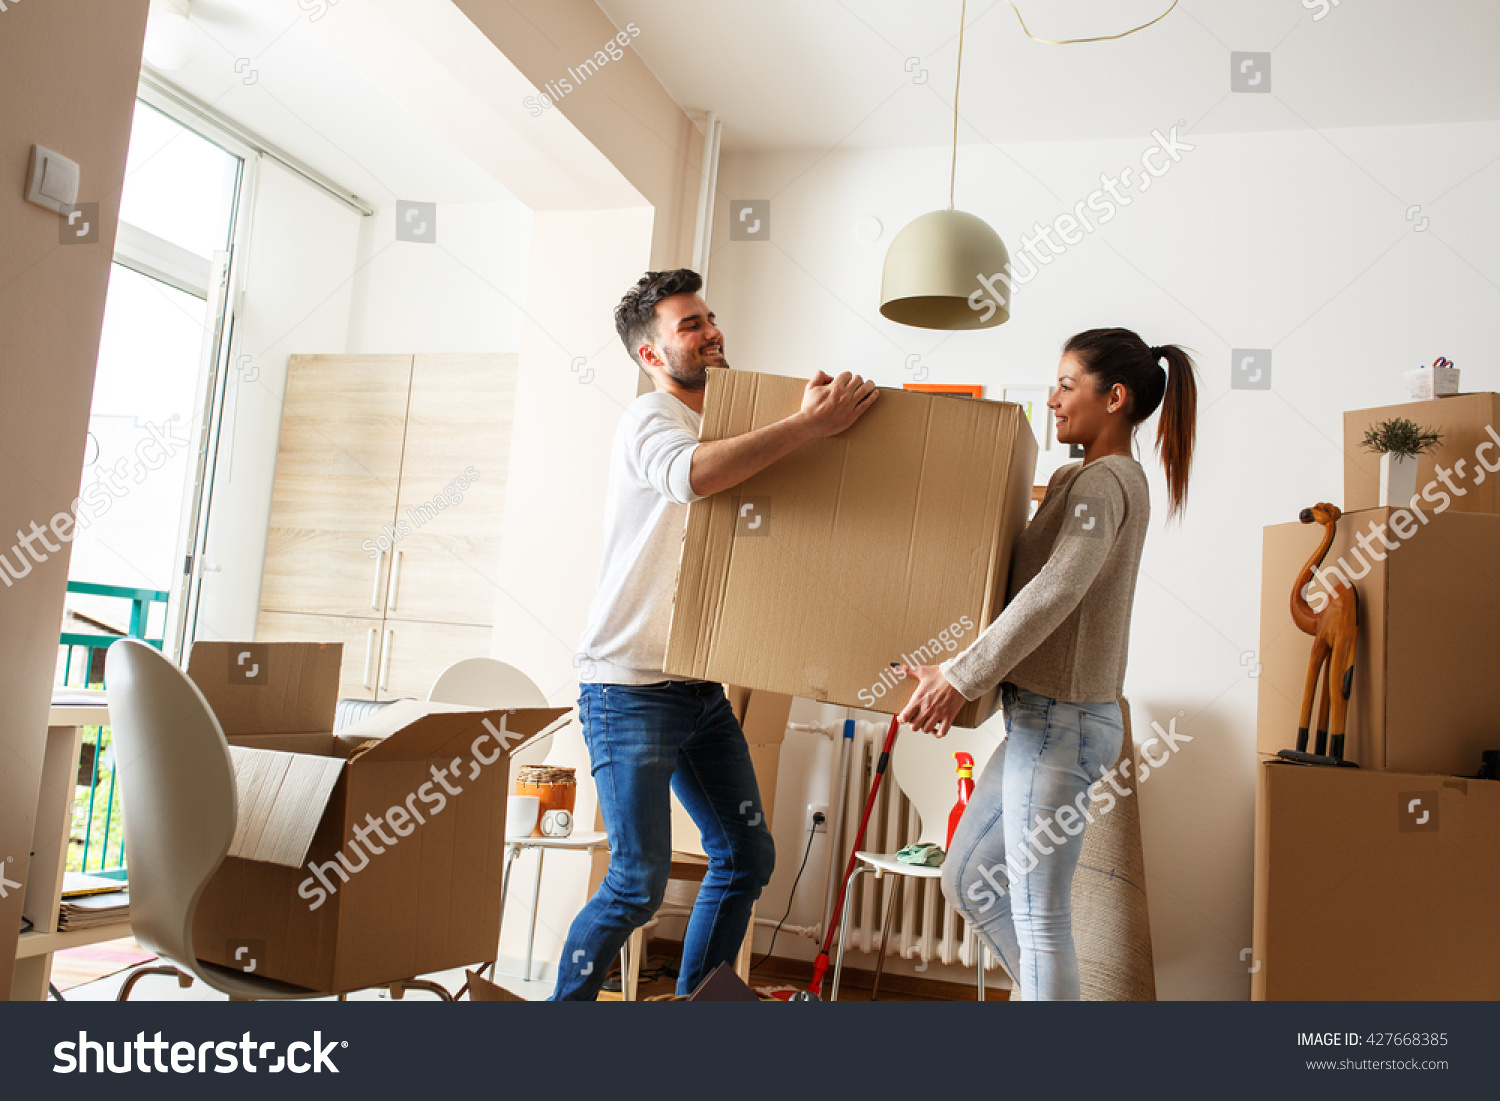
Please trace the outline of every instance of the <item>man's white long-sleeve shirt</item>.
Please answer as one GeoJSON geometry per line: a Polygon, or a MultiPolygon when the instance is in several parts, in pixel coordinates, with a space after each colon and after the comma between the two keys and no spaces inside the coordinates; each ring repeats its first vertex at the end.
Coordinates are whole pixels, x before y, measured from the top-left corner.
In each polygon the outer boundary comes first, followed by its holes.
{"type": "Polygon", "coordinates": [[[693,454],[699,444],[702,417],[671,394],[658,391],[639,396],[628,408],[616,432],[612,449],[605,517],[605,538],[597,589],[577,660],[582,683],[642,684],[683,679],[662,672],[673,598],[689,504],[702,496],[693,492],[690,475],[693,454]]]}

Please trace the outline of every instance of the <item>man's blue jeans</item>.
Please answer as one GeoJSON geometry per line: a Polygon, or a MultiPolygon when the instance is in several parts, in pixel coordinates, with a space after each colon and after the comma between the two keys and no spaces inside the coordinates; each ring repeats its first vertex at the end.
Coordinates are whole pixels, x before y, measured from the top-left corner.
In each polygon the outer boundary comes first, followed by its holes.
{"type": "Polygon", "coordinates": [[[671,857],[670,792],[674,791],[699,828],[710,862],[685,932],[677,993],[690,993],[720,963],[734,960],[744,938],[753,906],[774,868],[774,842],[764,819],[758,787],[745,737],[720,684],[700,681],[668,681],[650,685],[582,684],[579,712],[610,850],[608,872],[598,890],[575,918],[563,948],[554,1000],[593,1000],[597,995],[610,965],[633,930],[646,923],[660,906],[669,876],[671,857]]]}
{"type": "Polygon", "coordinates": [[[1007,683],[1002,686],[1006,737],[985,767],[960,821],[941,871],[944,897],[973,925],[1019,987],[1019,1000],[1079,1000],[1080,984],[1071,910],[1072,884],[1087,824],[1113,807],[1114,796],[1102,787],[1094,790],[1109,804],[1090,809],[1090,791],[1116,762],[1123,746],[1123,719],[1117,703],[1077,703],[1054,700],[1007,683]]]}

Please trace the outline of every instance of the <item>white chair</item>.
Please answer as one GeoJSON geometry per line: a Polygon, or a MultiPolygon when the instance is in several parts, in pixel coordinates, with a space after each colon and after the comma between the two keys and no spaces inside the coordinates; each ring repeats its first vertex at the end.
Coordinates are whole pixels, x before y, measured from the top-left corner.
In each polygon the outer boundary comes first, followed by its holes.
{"type": "MultiPolygon", "coordinates": [[[[471,658],[457,662],[439,675],[429,692],[429,701],[484,708],[547,707],[549,703],[540,688],[524,673],[512,666],[492,658],[471,658]]],[[[512,866],[523,849],[536,849],[538,854],[524,972],[520,977],[531,981],[534,943],[542,874],[546,851],[555,850],[592,852],[607,847],[607,836],[600,831],[575,831],[566,838],[519,836],[506,838],[506,859],[502,877],[501,914],[503,918],[512,866]]],[[[519,765],[542,762],[550,748],[552,737],[548,735],[524,746],[512,758],[512,776],[519,765]]],[[[628,974],[628,951],[622,947],[621,956],[622,975],[628,974]]],[[[494,979],[496,966],[492,963],[489,978],[494,979]]]]}
{"type": "MultiPolygon", "coordinates": [[[[976,780],[999,743],[998,737],[981,727],[976,729],[953,728],[942,740],[909,728],[903,728],[895,741],[887,779],[908,799],[919,816],[918,842],[945,846],[949,814],[957,800],[957,774],[953,754],[960,751],[970,754],[975,762],[974,775],[976,780]]],[[[849,903],[855,881],[862,875],[873,873],[875,884],[888,876],[895,876],[884,922],[870,999],[876,999],[897,903],[907,880],[928,881],[941,878],[941,867],[904,864],[895,855],[861,851],[855,854],[858,862],[845,889],[843,913],[830,999],[837,1000],[851,911],[849,903]]],[[[977,1000],[985,1001],[985,944],[980,938],[977,955],[977,1000]]]]}
{"type": "MultiPolygon", "coordinates": [[[[125,639],[113,644],[107,654],[108,702],[123,806],[128,808],[124,826],[129,877],[130,919],[135,938],[171,965],[136,969],[123,984],[117,1000],[126,1000],[138,980],[146,974],[174,974],[182,987],[191,985],[193,975],[233,1000],[299,999],[331,996],[327,994],[198,960],[193,943],[194,916],[204,888],[225,859],[237,825],[237,794],[228,744],[215,715],[195,684],[157,650],[140,640],[125,639]]],[[[420,979],[392,986],[396,997],[406,988],[425,989],[452,1000],[441,986],[420,979]]]]}

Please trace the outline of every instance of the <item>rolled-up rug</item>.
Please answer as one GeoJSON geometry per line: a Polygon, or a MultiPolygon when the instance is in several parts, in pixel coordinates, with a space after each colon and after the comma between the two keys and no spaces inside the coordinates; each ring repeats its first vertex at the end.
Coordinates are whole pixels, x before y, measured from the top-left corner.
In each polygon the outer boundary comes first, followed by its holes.
{"type": "MultiPolygon", "coordinates": [[[[1119,784],[1130,793],[1123,797],[1114,792],[1115,803],[1108,813],[1094,815],[1094,821],[1087,827],[1072,890],[1074,935],[1079,963],[1082,1000],[1155,1000],[1154,971],[1136,789],[1133,779],[1119,784]]],[[[1120,699],[1124,730],[1121,759],[1134,758],[1129,703],[1120,699]]]]}

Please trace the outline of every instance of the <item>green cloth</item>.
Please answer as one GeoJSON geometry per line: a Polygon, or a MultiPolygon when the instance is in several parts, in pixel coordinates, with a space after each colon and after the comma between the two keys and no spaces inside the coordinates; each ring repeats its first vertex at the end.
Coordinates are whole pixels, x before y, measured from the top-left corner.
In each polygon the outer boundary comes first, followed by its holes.
{"type": "Polygon", "coordinates": [[[936,867],[942,865],[945,855],[942,848],[932,843],[914,843],[901,849],[896,855],[898,861],[905,864],[936,867]]]}

